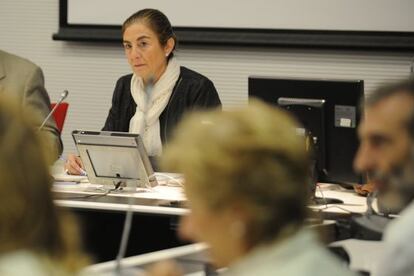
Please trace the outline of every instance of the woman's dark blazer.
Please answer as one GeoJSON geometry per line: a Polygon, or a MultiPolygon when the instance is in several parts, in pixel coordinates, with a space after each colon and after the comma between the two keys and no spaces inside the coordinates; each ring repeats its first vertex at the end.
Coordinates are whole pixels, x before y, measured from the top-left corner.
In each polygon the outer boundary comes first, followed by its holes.
{"type": "MultiPolygon", "coordinates": [[[[167,143],[171,135],[173,130],[180,121],[185,113],[189,111],[217,107],[221,107],[221,101],[213,83],[206,77],[185,67],[180,67],[180,75],[174,87],[172,94],[166,107],[160,116],[160,130],[161,140],[163,144],[167,143]]],[[[102,130],[109,131],[115,131],[128,132],[130,120],[134,115],[136,110],[136,104],[131,94],[130,85],[131,85],[132,73],[122,77],[117,81],[112,100],[112,106],[110,110],[104,126],[102,130]]]]}

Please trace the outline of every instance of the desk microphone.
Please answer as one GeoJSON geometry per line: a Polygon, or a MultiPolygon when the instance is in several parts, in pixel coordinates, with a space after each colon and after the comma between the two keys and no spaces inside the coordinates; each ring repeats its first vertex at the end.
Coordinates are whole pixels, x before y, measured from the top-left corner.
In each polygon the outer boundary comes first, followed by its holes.
{"type": "MultiPolygon", "coordinates": [[[[119,249],[115,261],[114,274],[106,274],[109,275],[125,276],[136,275],[147,275],[142,270],[138,269],[123,269],[121,262],[125,255],[130,233],[132,223],[133,215],[133,198],[134,194],[132,193],[128,198],[128,207],[126,213],[119,249]]],[[[147,81],[145,89],[146,95],[146,101],[145,105],[146,105],[145,109],[149,108],[148,107],[148,101],[151,99],[153,90],[155,83],[155,78],[152,76],[150,76],[147,81]]]]}
{"type": "Polygon", "coordinates": [[[377,213],[373,207],[373,202],[376,197],[377,197],[378,191],[376,190],[367,195],[366,202],[367,206],[367,210],[365,214],[367,216],[377,215],[377,213]]]}
{"type": "Polygon", "coordinates": [[[54,113],[57,108],[63,101],[68,95],[68,90],[64,90],[61,94],[61,96],[58,102],[56,103],[54,107],[49,113],[42,123],[38,129],[38,131],[42,130],[44,126],[49,119],[54,113]]]}

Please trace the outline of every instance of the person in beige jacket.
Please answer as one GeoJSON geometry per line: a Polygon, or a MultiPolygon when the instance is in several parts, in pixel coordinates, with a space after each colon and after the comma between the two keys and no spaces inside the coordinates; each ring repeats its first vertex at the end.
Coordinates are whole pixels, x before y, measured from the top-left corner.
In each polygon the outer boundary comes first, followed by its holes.
{"type": "MultiPolygon", "coordinates": [[[[51,109],[50,99],[44,86],[44,78],[41,68],[28,60],[1,50],[0,51],[0,95],[3,95],[16,101],[25,107],[31,108],[38,118],[36,127],[40,126],[42,122],[47,116],[51,109]]],[[[54,156],[56,160],[62,152],[63,147],[59,132],[52,116],[46,123],[42,129],[48,140],[48,149],[54,156]]]]}

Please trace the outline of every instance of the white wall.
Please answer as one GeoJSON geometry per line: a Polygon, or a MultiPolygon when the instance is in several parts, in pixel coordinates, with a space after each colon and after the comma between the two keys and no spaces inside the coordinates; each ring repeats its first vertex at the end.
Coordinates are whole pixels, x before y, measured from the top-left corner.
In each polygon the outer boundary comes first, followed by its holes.
{"type": "MultiPolygon", "coordinates": [[[[114,84],[119,76],[130,72],[123,55],[123,51],[120,45],[109,44],[64,42],[51,40],[51,35],[58,29],[58,0],[0,0],[0,48],[28,58],[42,67],[46,78],[46,86],[53,101],[57,99],[63,89],[68,89],[70,94],[67,100],[70,104],[69,111],[63,133],[65,153],[74,152],[74,147],[70,134],[73,129],[100,129],[103,125],[110,105],[114,84]]],[[[215,83],[225,108],[245,104],[247,100],[247,76],[252,75],[364,79],[368,92],[379,83],[408,76],[410,63],[414,53],[360,52],[325,50],[307,50],[252,48],[180,47],[178,57],[182,64],[196,70],[209,77],[215,83]]]]}
{"type": "Polygon", "coordinates": [[[68,0],[68,23],[76,24],[120,25],[131,13],[132,9],[138,10],[148,7],[159,9],[166,13],[175,26],[190,27],[246,28],[277,29],[344,30],[377,31],[414,31],[414,22],[411,17],[414,9],[414,1],[410,0],[327,0],[261,0],[257,1],[245,0],[210,0],[206,1],[194,0],[139,0],[68,0]],[[186,7],[184,10],[176,7],[186,7]],[[95,8],[99,6],[99,11],[95,8]]]}

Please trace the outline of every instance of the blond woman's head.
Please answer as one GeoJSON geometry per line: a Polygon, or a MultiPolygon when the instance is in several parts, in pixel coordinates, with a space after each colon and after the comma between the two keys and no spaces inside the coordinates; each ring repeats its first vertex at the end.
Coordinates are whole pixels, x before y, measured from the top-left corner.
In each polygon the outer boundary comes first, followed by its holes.
{"type": "MultiPolygon", "coordinates": [[[[222,112],[218,110],[194,114],[185,119],[176,130],[174,139],[166,148],[163,159],[164,168],[183,173],[185,177],[185,189],[193,215],[197,216],[197,212],[214,214],[207,225],[196,232],[212,231],[217,221],[217,232],[222,226],[227,228],[215,237],[213,233],[207,233],[204,237],[195,238],[202,240],[211,239],[210,243],[224,244],[229,240],[224,231],[240,228],[243,233],[243,241],[246,249],[274,239],[288,227],[298,227],[305,217],[305,207],[307,192],[308,161],[303,138],[297,135],[296,122],[285,112],[259,102],[253,102],[248,107],[222,112]],[[228,218],[218,222],[220,214],[228,212],[228,218]]],[[[191,227],[196,227],[197,222],[193,222],[191,227]]]]}

